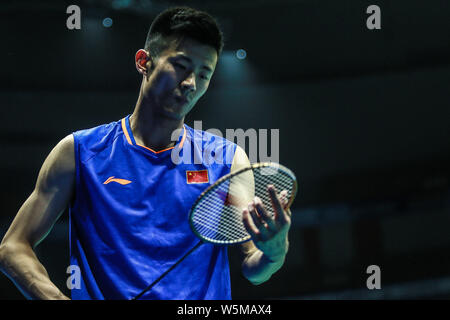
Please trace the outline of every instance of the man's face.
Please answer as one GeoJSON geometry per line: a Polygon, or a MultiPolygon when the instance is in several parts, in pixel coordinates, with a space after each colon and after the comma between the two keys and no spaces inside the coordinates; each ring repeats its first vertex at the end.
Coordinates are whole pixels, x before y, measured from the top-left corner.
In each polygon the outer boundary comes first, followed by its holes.
{"type": "Polygon", "coordinates": [[[210,46],[202,44],[190,38],[186,38],[180,41],[173,41],[171,46],[160,54],[157,59],[152,59],[153,67],[148,69],[147,76],[144,76],[143,91],[144,96],[150,98],[151,103],[154,104],[155,111],[167,117],[178,120],[183,118],[194,106],[207,90],[217,62],[217,54],[214,48],[210,46]]]}

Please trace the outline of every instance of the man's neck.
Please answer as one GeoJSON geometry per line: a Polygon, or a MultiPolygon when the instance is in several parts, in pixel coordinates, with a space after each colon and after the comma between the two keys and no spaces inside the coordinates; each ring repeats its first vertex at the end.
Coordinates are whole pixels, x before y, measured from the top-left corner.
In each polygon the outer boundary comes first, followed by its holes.
{"type": "Polygon", "coordinates": [[[175,145],[171,138],[174,131],[182,128],[184,122],[184,118],[179,120],[170,119],[154,112],[150,105],[148,103],[144,103],[140,96],[136,105],[135,109],[130,117],[130,127],[137,144],[139,144],[149,148],[155,151],[163,150],[171,147],[175,145]]]}

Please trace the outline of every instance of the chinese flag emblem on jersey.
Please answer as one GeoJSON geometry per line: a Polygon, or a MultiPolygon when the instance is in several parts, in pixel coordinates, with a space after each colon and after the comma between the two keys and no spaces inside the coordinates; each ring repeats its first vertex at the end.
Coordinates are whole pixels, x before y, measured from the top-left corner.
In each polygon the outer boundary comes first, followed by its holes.
{"type": "Polygon", "coordinates": [[[198,171],[186,171],[186,179],[188,184],[205,183],[209,183],[208,170],[200,170],[198,171]]]}

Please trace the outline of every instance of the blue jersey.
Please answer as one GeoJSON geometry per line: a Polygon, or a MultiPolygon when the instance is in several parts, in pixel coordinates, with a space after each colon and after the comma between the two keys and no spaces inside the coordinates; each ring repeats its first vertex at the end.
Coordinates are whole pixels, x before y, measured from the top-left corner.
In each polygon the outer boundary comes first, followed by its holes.
{"type": "MultiPolygon", "coordinates": [[[[157,152],[136,143],[127,116],[120,121],[73,133],[75,145],[76,177],[75,197],[70,207],[70,263],[79,267],[81,275],[80,288],[71,288],[72,299],[130,299],[139,293],[172,265],[199,241],[190,228],[188,218],[189,210],[199,195],[211,184],[230,171],[231,163],[224,159],[232,159],[237,146],[223,138],[184,125],[174,147],[157,152]],[[223,161],[198,161],[206,151],[214,156],[221,153],[223,161]]],[[[231,299],[230,277],[227,253],[227,248],[210,244],[203,244],[183,261],[140,299],[231,299]]]]}

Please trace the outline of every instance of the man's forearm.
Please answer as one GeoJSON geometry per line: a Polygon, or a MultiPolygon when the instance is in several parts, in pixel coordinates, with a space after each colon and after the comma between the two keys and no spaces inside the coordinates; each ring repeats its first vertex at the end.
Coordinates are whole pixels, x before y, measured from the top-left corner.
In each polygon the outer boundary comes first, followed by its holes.
{"type": "Polygon", "coordinates": [[[261,250],[256,250],[248,255],[244,262],[243,261],[242,271],[245,277],[251,282],[256,285],[260,284],[270,279],[273,274],[281,268],[284,263],[285,255],[280,256],[273,260],[268,258],[261,250]]]}
{"type": "Polygon", "coordinates": [[[24,245],[18,245],[13,247],[9,245],[2,245],[0,248],[0,269],[5,275],[9,277],[24,295],[29,299],[63,300],[69,300],[51,281],[45,268],[39,261],[31,247],[24,245]]]}

